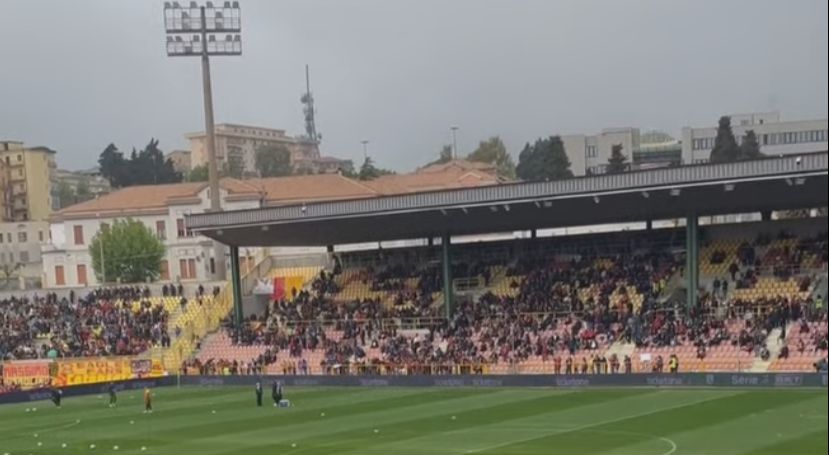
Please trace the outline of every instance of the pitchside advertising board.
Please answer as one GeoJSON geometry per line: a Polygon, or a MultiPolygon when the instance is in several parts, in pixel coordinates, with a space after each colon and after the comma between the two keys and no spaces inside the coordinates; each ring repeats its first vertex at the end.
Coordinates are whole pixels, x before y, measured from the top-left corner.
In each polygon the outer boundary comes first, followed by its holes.
{"type": "Polygon", "coordinates": [[[779,388],[788,387],[807,387],[814,388],[827,387],[827,375],[823,373],[792,374],[784,373],[756,374],[718,373],[690,373],[684,374],[581,375],[498,375],[476,376],[289,376],[192,376],[182,378],[182,384],[205,386],[253,385],[258,380],[279,380],[288,387],[367,387],[372,388],[395,387],[438,387],[443,388],[466,387],[547,387],[570,388],[599,387],[736,387],[744,388],[757,387],[779,388]]]}
{"type": "Polygon", "coordinates": [[[142,378],[150,378],[163,376],[164,372],[160,361],[148,359],[137,359],[126,357],[116,357],[112,358],[69,359],[49,360],[15,361],[2,363],[2,374],[3,384],[8,386],[16,385],[25,390],[50,385],[61,387],[82,385],[142,378]]]}
{"type": "Polygon", "coordinates": [[[48,384],[52,376],[50,366],[52,361],[36,360],[27,361],[5,362],[0,367],[2,370],[2,381],[4,385],[17,385],[23,388],[30,388],[35,387],[41,384],[48,384]]]}
{"type": "MultiPolygon", "coordinates": [[[[612,387],[703,388],[707,387],[762,388],[827,388],[827,373],[792,374],[784,373],[770,374],[691,373],[673,375],[661,374],[557,376],[551,375],[498,375],[476,376],[382,376],[372,377],[350,376],[185,376],[180,378],[170,377],[126,380],[115,384],[118,390],[138,390],[147,387],[160,387],[182,385],[208,387],[237,386],[253,386],[258,381],[281,381],[286,387],[362,387],[371,388],[394,387],[437,387],[441,388],[462,387],[548,387],[571,388],[612,387]]],[[[0,394],[0,404],[44,400],[49,399],[49,392],[44,389],[0,394]]],[[[64,396],[106,393],[106,384],[87,384],[64,387],[64,396]]]]}

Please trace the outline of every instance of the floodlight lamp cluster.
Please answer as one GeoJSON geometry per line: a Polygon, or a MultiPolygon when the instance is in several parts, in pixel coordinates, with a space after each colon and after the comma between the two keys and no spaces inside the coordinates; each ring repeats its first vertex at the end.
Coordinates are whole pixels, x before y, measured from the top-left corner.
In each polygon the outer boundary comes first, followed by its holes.
{"type": "Polygon", "coordinates": [[[231,55],[238,55],[242,54],[240,7],[237,1],[230,2],[226,0],[221,6],[209,1],[203,6],[191,1],[188,5],[183,5],[178,2],[164,2],[164,16],[165,30],[167,35],[166,48],[168,56],[231,55]]]}

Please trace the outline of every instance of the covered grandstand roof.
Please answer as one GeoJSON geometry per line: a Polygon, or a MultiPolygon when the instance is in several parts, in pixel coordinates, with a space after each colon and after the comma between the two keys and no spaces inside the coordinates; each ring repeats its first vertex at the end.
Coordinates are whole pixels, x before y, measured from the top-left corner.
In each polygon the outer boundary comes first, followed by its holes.
{"type": "Polygon", "coordinates": [[[227,244],[240,246],[323,245],[431,237],[443,234],[464,235],[553,227],[677,218],[693,213],[698,216],[827,206],[827,152],[799,156],[789,156],[756,161],[690,166],[578,178],[559,181],[523,183],[400,194],[382,197],[320,202],[259,209],[193,215],[188,218],[188,228],[227,244]]]}

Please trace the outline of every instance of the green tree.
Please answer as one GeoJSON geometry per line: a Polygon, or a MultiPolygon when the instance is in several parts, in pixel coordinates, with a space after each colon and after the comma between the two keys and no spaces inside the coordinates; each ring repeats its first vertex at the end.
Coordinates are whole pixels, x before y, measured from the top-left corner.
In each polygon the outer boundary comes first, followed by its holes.
{"type": "Polygon", "coordinates": [[[18,275],[18,272],[22,265],[21,263],[9,264],[7,263],[0,266],[0,276],[3,278],[0,278],[0,288],[5,289],[9,288],[11,283],[12,279],[18,275]]]}
{"type": "Polygon", "coordinates": [[[740,148],[740,159],[745,160],[752,160],[764,157],[760,150],[760,145],[754,130],[748,130],[744,136],[740,148]]]}
{"type": "Polygon", "coordinates": [[[209,179],[209,170],[207,164],[204,164],[193,167],[187,174],[186,179],[189,182],[207,182],[209,179]]]}
{"type": "Polygon", "coordinates": [[[519,162],[515,172],[519,178],[526,181],[555,180],[560,180],[574,177],[570,168],[571,164],[566,154],[562,140],[559,136],[552,136],[545,139],[539,139],[532,145],[527,143],[519,156],[519,162]]]}
{"type": "Polygon", "coordinates": [[[182,180],[182,175],[175,170],[172,160],[165,157],[163,152],[158,148],[158,140],[152,138],[141,152],[134,149],[127,160],[114,144],[109,144],[101,154],[98,160],[102,175],[109,180],[110,184],[115,188],[137,185],[145,185],[171,183],[176,183],[182,180]]]}
{"type": "Polygon", "coordinates": [[[98,160],[99,166],[101,173],[110,183],[112,187],[117,188],[125,186],[129,186],[126,173],[127,167],[127,162],[124,157],[122,152],[120,152],[114,144],[110,143],[101,153],[98,160]]]}
{"type": "Polygon", "coordinates": [[[453,158],[452,145],[443,145],[439,153],[438,159],[430,162],[425,166],[429,166],[443,164],[450,162],[453,158]]]}
{"type": "Polygon", "coordinates": [[[497,136],[493,136],[486,140],[480,142],[478,148],[467,156],[467,160],[476,162],[480,162],[490,164],[496,167],[498,176],[507,179],[514,179],[516,175],[516,167],[512,157],[508,152],[502,140],[497,136]]]}
{"type": "Polygon", "coordinates": [[[622,144],[614,144],[611,148],[611,155],[608,160],[608,164],[606,169],[606,173],[613,174],[625,172],[628,168],[627,157],[622,152],[623,148],[622,144]]]}
{"type": "Polygon", "coordinates": [[[393,171],[376,167],[371,157],[370,156],[366,156],[364,161],[360,168],[357,178],[360,180],[372,180],[381,176],[386,175],[394,174],[393,171]]]}
{"type": "Polygon", "coordinates": [[[276,146],[263,147],[258,149],[255,155],[255,167],[260,177],[278,177],[290,175],[294,172],[291,163],[291,154],[287,147],[283,145],[274,145],[276,146]]]}
{"type": "Polygon", "coordinates": [[[224,176],[240,179],[244,178],[244,165],[243,160],[240,156],[230,155],[223,165],[221,173],[224,176]]]}
{"type": "Polygon", "coordinates": [[[351,160],[347,160],[342,162],[338,170],[341,175],[352,178],[356,178],[357,177],[353,162],[351,160]]]}
{"type": "Polygon", "coordinates": [[[731,120],[729,116],[722,116],[719,120],[714,146],[711,152],[709,161],[713,163],[733,162],[740,159],[741,153],[732,130],[731,124],[731,120]]]}
{"type": "Polygon", "coordinates": [[[134,184],[157,184],[176,183],[181,182],[182,178],[181,174],[177,172],[171,159],[165,157],[164,153],[158,147],[159,140],[152,139],[138,155],[138,163],[134,162],[130,163],[133,169],[139,171],[141,177],[139,182],[134,184]]]}
{"type": "Polygon", "coordinates": [[[139,283],[157,279],[160,273],[161,261],[165,252],[165,248],[163,244],[149,228],[139,221],[129,218],[114,221],[111,226],[99,230],[90,243],[89,248],[89,253],[92,259],[92,265],[99,282],[139,283]]]}

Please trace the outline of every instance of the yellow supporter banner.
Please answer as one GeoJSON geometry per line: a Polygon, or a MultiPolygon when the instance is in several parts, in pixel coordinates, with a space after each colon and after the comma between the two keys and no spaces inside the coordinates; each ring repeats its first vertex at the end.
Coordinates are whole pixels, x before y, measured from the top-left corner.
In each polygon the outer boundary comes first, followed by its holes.
{"type": "Polygon", "coordinates": [[[51,378],[50,369],[50,365],[51,361],[45,360],[32,360],[28,361],[23,361],[5,362],[2,366],[2,372],[3,384],[8,385],[18,385],[23,389],[28,389],[49,384],[51,378]]]}
{"type": "Polygon", "coordinates": [[[161,377],[165,375],[164,367],[160,359],[153,359],[151,368],[150,377],[161,377]]]}
{"type": "Polygon", "coordinates": [[[102,358],[58,360],[54,384],[58,386],[67,386],[125,380],[133,378],[132,359],[128,357],[119,357],[115,358],[102,358]]]}

